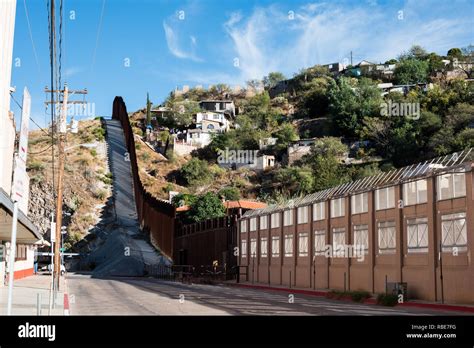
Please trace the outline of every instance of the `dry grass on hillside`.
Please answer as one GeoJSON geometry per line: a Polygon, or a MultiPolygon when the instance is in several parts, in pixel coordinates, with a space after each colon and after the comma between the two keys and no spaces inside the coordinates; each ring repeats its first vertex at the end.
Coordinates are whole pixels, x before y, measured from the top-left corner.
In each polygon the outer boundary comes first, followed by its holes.
{"type": "MultiPolygon", "coordinates": [[[[111,175],[107,171],[107,161],[104,143],[104,133],[99,120],[79,122],[79,134],[68,133],[67,137],[64,179],[64,190],[63,209],[72,213],[68,231],[70,243],[81,239],[95,222],[98,214],[98,206],[105,204],[107,198],[110,194],[111,175]],[[97,143],[99,146],[89,148],[80,145],[97,143]]],[[[47,188],[51,189],[52,179],[52,160],[51,149],[46,150],[51,144],[51,138],[39,130],[30,133],[28,164],[28,170],[31,181],[32,191],[43,190],[47,188]]],[[[58,153],[55,145],[55,166],[57,169],[58,153]]],[[[53,207],[46,207],[47,211],[53,207]]]]}

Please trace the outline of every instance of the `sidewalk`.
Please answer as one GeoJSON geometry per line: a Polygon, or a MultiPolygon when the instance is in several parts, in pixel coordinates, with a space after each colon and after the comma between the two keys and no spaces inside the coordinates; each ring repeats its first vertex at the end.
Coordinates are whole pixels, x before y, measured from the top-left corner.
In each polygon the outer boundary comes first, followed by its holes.
{"type": "MultiPolygon", "coordinates": [[[[326,289],[313,289],[293,287],[291,289],[281,285],[271,285],[271,286],[260,283],[253,283],[250,281],[246,281],[238,283],[234,281],[227,281],[222,284],[230,286],[240,287],[254,289],[274,291],[281,291],[289,293],[297,293],[305,295],[314,296],[325,297],[330,290],[326,289]]],[[[410,300],[404,303],[400,304],[396,306],[416,307],[452,311],[461,312],[465,312],[466,315],[474,313],[474,305],[456,304],[442,304],[438,302],[432,302],[417,300],[410,300]]],[[[375,298],[370,298],[363,302],[366,304],[376,304],[375,298]]]]}
{"type": "MultiPolygon", "coordinates": [[[[12,315],[37,315],[37,294],[41,294],[41,315],[48,315],[49,309],[50,293],[51,275],[46,273],[44,274],[38,274],[14,281],[12,315]]],[[[60,284],[60,290],[56,296],[56,303],[55,308],[52,308],[51,315],[64,315],[65,311],[64,305],[65,301],[65,295],[67,292],[65,277],[61,277],[60,284]]],[[[0,315],[7,315],[8,290],[8,286],[0,286],[0,315]]]]}

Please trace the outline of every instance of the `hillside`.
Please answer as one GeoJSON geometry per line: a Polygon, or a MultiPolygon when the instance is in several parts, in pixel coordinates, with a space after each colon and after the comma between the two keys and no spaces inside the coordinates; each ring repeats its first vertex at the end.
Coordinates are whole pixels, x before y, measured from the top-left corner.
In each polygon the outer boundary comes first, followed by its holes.
{"type": "MultiPolygon", "coordinates": [[[[104,138],[104,131],[99,120],[79,122],[79,130],[77,134],[68,133],[67,138],[64,177],[63,211],[66,213],[63,220],[68,232],[65,241],[65,247],[70,246],[84,237],[99,218],[100,212],[111,193],[111,176],[108,171],[106,148],[104,138]]],[[[45,239],[49,239],[49,233],[51,214],[54,210],[52,185],[53,179],[51,147],[51,137],[41,130],[30,132],[29,141],[29,150],[27,167],[30,178],[30,194],[29,215],[31,219],[39,228],[45,239]]],[[[57,164],[57,149],[55,145],[55,167],[57,164]]]]}

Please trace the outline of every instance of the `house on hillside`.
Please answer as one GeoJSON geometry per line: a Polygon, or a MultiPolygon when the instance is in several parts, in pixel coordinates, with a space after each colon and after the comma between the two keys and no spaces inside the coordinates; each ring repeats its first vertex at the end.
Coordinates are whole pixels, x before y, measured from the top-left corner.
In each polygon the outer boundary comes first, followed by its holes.
{"type": "Polygon", "coordinates": [[[208,112],[221,113],[233,118],[236,116],[236,111],[234,103],[232,100],[202,100],[199,104],[200,108],[204,111],[208,112]]]}
{"type": "Polygon", "coordinates": [[[318,138],[308,138],[306,139],[301,139],[293,142],[288,146],[286,155],[284,160],[288,165],[292,165],[296,161],[300,160],[303,156],[309,153],[312,145],[314,145],[318,138]]]}

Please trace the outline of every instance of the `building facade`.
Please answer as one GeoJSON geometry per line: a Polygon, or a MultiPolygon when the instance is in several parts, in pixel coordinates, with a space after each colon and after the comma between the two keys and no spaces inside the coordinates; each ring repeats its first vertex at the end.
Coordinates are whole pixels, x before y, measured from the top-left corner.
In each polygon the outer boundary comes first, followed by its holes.
{"type": "Polygon", "coordinates": [[[248,267],[248,278],[254,282],[291,287],[344,290],[364,290],[373,293],[384,293],[388,283],[407,283],[408,298],[456,303],[474,303],[474,266],[473,261],[474,239],[474,177],[472,172],[474,156],[470,150],[438,159],[351,182],[298,199],[285,205],[266,208],[247,212],[239,221],[239,264],[248,267]]]}

